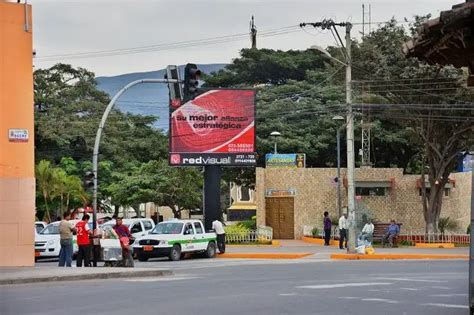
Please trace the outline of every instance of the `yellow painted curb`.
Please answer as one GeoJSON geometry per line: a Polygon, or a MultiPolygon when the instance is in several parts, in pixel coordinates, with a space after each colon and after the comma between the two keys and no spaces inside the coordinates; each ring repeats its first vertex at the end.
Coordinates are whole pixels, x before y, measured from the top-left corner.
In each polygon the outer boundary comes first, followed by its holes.
{"type": "Polygon", "coordinates": [[[455,247],[454,243],[415,243],[415,247],[422,248],[455,248],[455,247]]]}
{"type": "MultiPolygon", "coordinates": [[[[320,239],[309,237],[302,236],[302,241],[309,243],[321,245],[324,245],[324,239],[320,239]]],[[[339,241],[331,240],[330,241],[330,246],[339,246],[339,241]]]]}
{"type": "Polygon", "coordinates": [[[402,254],[374,254],[370,255],[352,254],[331,254],[330,258],[337,260],[395,260],[418,259],[468,259],[470,255],[455,255],[433,254],[406,254],[400,253],[402,254]]]}
{"type": "Polygon", "coordinates": [[[279,247],[281,246],[279,241],[275,241],[275,240],[270,244],[271,243],[267,244],[226,244],[226,247],[279,247]]]}
{"type": "Polygon", "coordinates": [[[223,254],[219,254],[218,253],[217,258],[232,258],[253,259],[295,259],[302,258],[313,254],[311,253],[225,253],[223,254]]]}

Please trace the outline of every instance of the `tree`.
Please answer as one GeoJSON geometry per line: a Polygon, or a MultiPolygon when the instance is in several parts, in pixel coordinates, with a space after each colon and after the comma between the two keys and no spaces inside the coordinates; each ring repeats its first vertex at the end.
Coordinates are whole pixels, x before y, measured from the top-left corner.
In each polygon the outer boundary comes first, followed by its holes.
{"type": "Polygon", "coordinates": [[[167,160],[153,160],[139,165],[135,165],[128,174],[118,173],[114,174],[115,181],[109,186],[112,203],[127,206],[132,206],[136,210],[138,205],[142,203],[152,202],[161,206],[167,206],[171,208],[175,217],[180,218],[183,210],[193,210],[201,206],[202,198],[202,175],[194,168],[170,167],[167,160]]]}
{"type": "Polygon", "coordinates": [[[170,167],[167,161],[160,161],[161,168],[164,172],[164,176],[165,180],[161,183],[158,189],[161,197],[160,204],[171,208],[176,219],[177,218],[181,218],[182,211],[186,209],[191,211],[201,207],[202,205],[202,201],[203,177],[196,168],[182,167],[170,167]]]}
{"type": "Polygon", "coordinates": [[[53,169],[50,162],[51,161],[41,160],[36,167],[35,175],[38,189],[41,193],[44,199],[45,211],[43,216],[43,220],[50,222],[51,220],[50,211],[48,203],[53,187],[53,169]]]}
{"type": "MultiPolygon", "coordinates": [[[[379,104],[368,108],[377,108],[370,113],[382,118],[382,122],[392,121],[399,130],[406,134],[411,148],[407,157],[418,165],[421,173],[422,195],[422,203],[427,232],[437,232],[439,223],[445,186],[449,181],[449,175],[454,170],[461,152],[468,150],[474,139],[474,120],[472,107],[462,105],[473,97],[460,83],[464,80],[462,71],[451,67],[431,66],[412,58],[407,59],[402,53],[400,47],[409,38],[404,28],[391,21],[365,38],[363,42],[353,50],[362,62],[357,65],[359,79],[367,77],[367,72],[371,74],[371,80],[362,86],[359,100],[371,104],[379,104]],[[426,180],[430,185],[429,194],[426,188],[426,180]]],[[[417,23],[421,23],[424,18],[417,18],[417,23]]]]}
{"type": "MultiPolygon", "coordinates": [[[[48,69],[35,70],[35,155],[37,160],[49,160],[53,164],[58,164],[67,174],[82,177],[88,172],[92,171],[91,162],[97,127],[104,111],[109,101],[108,95],[97,89],[94,74],[82,68],[74,68],[70,65],[58,64],[48,69]]],[[[151,116],[135,115],[114,110],[110,113],[101,143],[98,174],[99,182],[98,190],[99,203],[103,208],[108,204],[102,201],[109,199],[112,193],[109,187],[112,183],[112,173],[128,174],[131,167],[152,160],[162,159],[167,156],[168,136],[160,130],[154,128],[153,124],[156,118],[151,116]]],[[[66,205],[59,205],[61,192],[56,199],[48,201],[48,205],[58,202],[58,208],[66,205]]],[[[70,203],[77,204],[79,199],[71,198],[70,203]]]]}

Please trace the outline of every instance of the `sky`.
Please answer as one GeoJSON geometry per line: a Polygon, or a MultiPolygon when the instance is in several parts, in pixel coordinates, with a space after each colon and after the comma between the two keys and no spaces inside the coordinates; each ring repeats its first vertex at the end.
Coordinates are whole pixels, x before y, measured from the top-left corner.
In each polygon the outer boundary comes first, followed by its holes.
{"type": "MultiPolygon", "coordinates": [[[[356,23],[362,22],[362,1],[352,0],[171,0],[29,0],[33,7],[34,48],[36,52],[35,68],[49,67],[58,62],[69,63],[95,72],[97,76],[110,76],[134,72],[154,71],[172,64],[180,65],[190,62],[201,64],[210,63],[229,63],[239,55],[239,49],[250,47],[249,20],[253,14],[257,28],[257,48],[305,50],[312,45],[326,46],[336,44],[331,33],[312,28],[300,29],[297,25],[302,22],[315,22],[329,17],[338,22],[349,21],[356,23]],[[117,50],[104,56],[89,58],[72,58],[57,55],[110,51],[117,50]],[[125,49],[147,47],[144,52],[130,54],[125,49]],[[190,41],[196,42],[170,46],[162,45],[190,41]]],[[[430,13],[436,18],[440,12],[463,0],[371,0],[371,10],[372,30],[380,23],[394,17],[401,22],[405,18],[412,21],[414,15],[424,15],[430,13]]],[[[353,37],[359,37],[363,26],[356,24],[352,33],[353,37]]]]}

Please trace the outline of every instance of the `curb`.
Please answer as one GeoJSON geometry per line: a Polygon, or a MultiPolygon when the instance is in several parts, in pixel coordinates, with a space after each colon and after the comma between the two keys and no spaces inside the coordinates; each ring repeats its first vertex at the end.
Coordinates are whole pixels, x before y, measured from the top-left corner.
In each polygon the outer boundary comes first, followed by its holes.
{"type": "MultiPolygon", "coordinates": [[[[316,244],[324,246],[324,240],[322,239],[320,239],[309,237],[302,236],[302,241],[307,243],[316,244]]],[[[330,241],[330,246],[338,247],[339,245],[339,241],[331,240],[330,241]]]]}
{"type": "Polygon", "coordinates": [[[68,281],[100,279],[111,279],[130,278],[147,277],[168,276],[173,275],[173,272],[169,270],[145,270],[136,272],[130,271],[123,271],[104,273],[98,273],[82,274],[58,276],[49,276],[27,277],[7,279],[0,279],[0,285],[25,284],[45,282],[59,282],[68,281]]]}
{"type": "Polygon", "coordinates": [[[226,244],[226,247],[238,247],[243,248],[251,246],[252,247],[279,247],[281,246],[279,241],[277,240],[273,240],[271,244],[245,244],[239,245],[241,244],[226,244]]]}
{"type": "Polygon", "coordinates": [[[455,255],[433,254],[374,254],[370,255],[354,254],[331,254],[329,258],[336,260],[407,260],[414,259],[418,260],[423,259],[431,259],[435,260],[442,259],[469,259],[469,255],[455,255]]]}
{"type": "Polygon", "coordinates": [[[415,243],[415,247],[420,248],[455,248],[455,247],[454,243],[415,243]]]}
{"type": "Polygon", "coordinates": [[[297,259],[306,257],[312,255],[312,253],[223,253],[225,254],[221,254],[217,255],[217,258],[229,258],[250,259],[297,259]]]}

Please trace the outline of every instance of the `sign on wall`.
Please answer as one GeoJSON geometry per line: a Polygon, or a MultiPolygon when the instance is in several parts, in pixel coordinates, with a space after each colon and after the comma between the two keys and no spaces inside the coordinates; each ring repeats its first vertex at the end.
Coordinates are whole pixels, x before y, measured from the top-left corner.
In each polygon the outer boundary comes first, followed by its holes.
{"type": "Polygon", "coordinates": [[[208,165],[249,166],[256,166],[255,129],[255,90],[219,89],[211,90],[200,95],[177,108],[170,108],[170,144],[169,161],[171,165],[178,166],[191,165],[189,166],[208,165]]]}
{"type": "Polygon", "coordinates": [[[28,142],[29,138],[29,133],[27,129],[9,129],[8,132],[8,136],[9,142],[28,142]]]}
{"type": "Polygon", "coordinates": [[[266,163],[266,167],[279,167],[300,168],[304,168],[306,163],[306,157],[304,153],[299,153],[297,154],[266,154],[265,159],[266,163]]]}
{"type": "Polygon", "coordinates": [[[276,189],[268,188],[270,189],[266,189],[265,193],[266,197],[292,197],[296,196],[296,189],[290,188],[291,189],[281,190],[276,189]]]}

